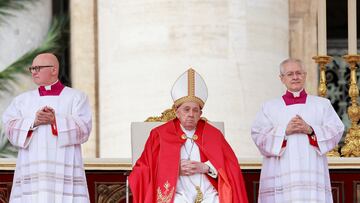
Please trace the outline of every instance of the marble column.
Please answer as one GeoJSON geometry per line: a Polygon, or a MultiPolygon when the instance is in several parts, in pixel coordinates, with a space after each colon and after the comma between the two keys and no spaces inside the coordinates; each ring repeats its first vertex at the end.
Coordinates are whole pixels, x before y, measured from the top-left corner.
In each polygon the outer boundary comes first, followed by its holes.
{"type": "Polygon", "coordinates": [[[239,157],[260,156],[250,136],[250,128],[256,113],[265,100],[282,95],[284,89],[279,79],[279,63],[288,56],[289,25],[288,8],[288,1],[284,0],[252,1],[218,0],[195,1],[161,0],[146,1],[108,0],[98,0],[99,64],[99,95],[100,157],[131,157],[130,132],[130,122],[135,121],[143,121],[149,116],[159,115],[162,111],[172,106],[170,91],[173,83],[181,73],[192,67],[202,75],[209,87],[209,96],[202,115],[213,121],[224,121],[226,137],[239,157]]]}
{"type": "Polygon", "coordinates": [[[98,86],[97,45],[97,0],[86,1],[78,0],[71,0],[70,5],[71,15],[70,13],[71,23],[71,72],[72,86],[84,92],[88,95],[93,115],[93,123],[92,132],[88,141],[82,146],[84,157],[99,157],[99,143],[98,100],[98,86]]]}
{"type": "Polygon", "coordinates": [[[289,10],[290,38],[289,43],[290,49],[290,57],[302,59],[307,70],[307,75],[306,88],[308,92],[314,95],[318,94],[317,90],[319,82],[318,79],[318,70],[317,65],[312,58],[312,57],[317,55],[317,10],[318,2],[313,0],[289,0],[289,10]]]}

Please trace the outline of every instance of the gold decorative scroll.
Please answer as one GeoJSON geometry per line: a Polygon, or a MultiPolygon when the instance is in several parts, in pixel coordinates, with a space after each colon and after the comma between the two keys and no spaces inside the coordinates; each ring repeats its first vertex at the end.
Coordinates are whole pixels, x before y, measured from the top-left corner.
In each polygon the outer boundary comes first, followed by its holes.
{"type": "Polygon", "coordinates": [[[124,183],[114,183],[111,182],[107,183],[96,183],[96,197],[95,197],[97,201],[95,202],[100,203],[119,202],[126,200],[126,184],[124,183]]]}
{"type": "Polygon", "coordinates": [[[161,116],[156,116],[150,117],[145,120],[145,122],[166,122],[175,118],[176,118],[175,109],[173,108],[169,109],[166,109],[163,113],[162,111],[161,116]]]}
{"type": "MultiPolygon", "coordinates": [[[[161,116],[155,116],[149,117],[144,121],[147,122],[166,122],[176,118],[176,116],[175,109],[173,108],[169,109],[167,109],[161,113],[161,116]]],[[[201,119],[206,121],[208,120],[204,117],[201,117],[201,119]]]]}

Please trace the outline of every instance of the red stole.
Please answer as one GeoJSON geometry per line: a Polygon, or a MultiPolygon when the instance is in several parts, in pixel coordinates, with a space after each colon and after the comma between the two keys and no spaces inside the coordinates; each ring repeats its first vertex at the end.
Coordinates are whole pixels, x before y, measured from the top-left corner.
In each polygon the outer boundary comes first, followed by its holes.
{"type": "MultiPolygon", "coordinates": [[[[174,119],[172,122],[173,127],[175,128],[175,132],[167,132],[170,134],[168,135],[161,136],[159,153],[158,158],[159,162],[158,163],[157,171],[158,175],[155,186],[157,192],[156,196],[157,202],[168,202],[167,200],[173,201],[177,182],[179,173],[180,161],[180,148],[187,140],[182,138],[185,134],[180,127],[180,123],[178,119],[174,119]]],[[[199,146],[200,152],[202,155],[201,150],[202,134],[205,122],[200,120],[197,125],[196,130],[194,135],[198,136],[198,139],[193,141],[199,146]]]]}

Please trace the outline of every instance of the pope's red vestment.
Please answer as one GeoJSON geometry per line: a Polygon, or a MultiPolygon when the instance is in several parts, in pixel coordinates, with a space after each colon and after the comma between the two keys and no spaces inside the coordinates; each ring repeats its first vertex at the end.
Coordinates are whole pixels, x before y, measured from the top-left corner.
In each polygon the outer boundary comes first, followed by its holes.
{"type": "MultiPolygon", "coordinates": [[[[141,156],[137,161],[129,177],[129,181],[133,197],[133,203],[168,203],[173,202],[180,168],[180,149],[186,140],[181,137],[184,133],[181,129],[179,119],[174,119],[152,130],[146,144],[143,152],[141,156]]],[[[218,177],[215,179],[209,176],[206,176],[219,193],[219,203],[243,203],[248,202],[246,191],[242,175],[237,158],[229,145],[220,131],[205,121],[200,120],[197,125],[195,135],[199,136],[195,141],[199,148],[202,162],[210,161],[218,172],[218,177]]]]}

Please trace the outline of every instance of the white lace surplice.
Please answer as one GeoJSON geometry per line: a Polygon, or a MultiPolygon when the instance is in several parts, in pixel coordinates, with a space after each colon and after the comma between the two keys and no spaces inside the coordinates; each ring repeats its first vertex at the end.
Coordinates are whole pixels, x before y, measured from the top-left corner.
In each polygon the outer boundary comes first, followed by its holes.
{"type": "Polygon", "coordinates": [[[325,203],[329,203],[333,202],[332,197],[327,158],[326,153],[334,148],[340,139],[344,130],[344,126],[328,100],[320,97],[308,95],[306,104],[296,104],[286,106],[282,98],[272,100],[264,104],[261,110],[258,114],[252,128],[252,137],[263,156],[263,163],[260,180],[259,199],[259,203],[283,203],[288,202],[325,203]],[[313,128],[317,138],[319,149],[309,144],[308,136],[304,134],[298,134],[287,136],[287,144],[285,148],[281,148],[284,138],[287,125],[292,118],[299,115],[313,128]]]}
{"type": "Polygon", "coordinates": [[[5,132],[10,142],[19,148],[19,150],[10,201],[14,203],[46,203],[50,202],[63,203],[82,203],[89,202],[89,197],[83,164],[80,144],[87,142],[91,129],[91,113],[89,103],[85,94],[71,88],[65,87],[59,96],[44,96],[40,97],[38,90],[30,91],[22,94],[15,98],[3,114],[3,121],[5,128],[5,132]],[[54,109],[56,114],[56,120],[58,131],[58,136],[53,135],[50,125],[42,125],[35,128],[30,138],[27,137],[27,133],[34,121],[36,112],[44,106],[48,106],[54,109]]]}

